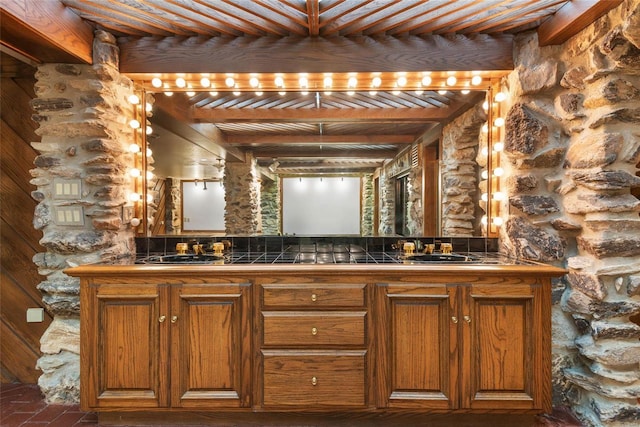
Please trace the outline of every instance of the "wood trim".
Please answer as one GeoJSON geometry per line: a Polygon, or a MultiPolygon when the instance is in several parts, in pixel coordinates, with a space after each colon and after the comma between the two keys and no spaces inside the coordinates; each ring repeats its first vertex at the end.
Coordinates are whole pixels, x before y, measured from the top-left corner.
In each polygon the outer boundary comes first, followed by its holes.
{"type": "Polygon", "coordinates": [[[411,144],[416,138],[412,135],[292,135],[288,134],[284,135],[235,135],[231,134],[227,136],[227,143],[239,145],[268,144],[306,144],[310,143],[321,144],[368,144],[372,145],[385,144],[411,144]]]}
{"type": "Polygon", "coordinates": [[[563,43],[581,31],[600,17],[621,4],[622,0],[582,0],[567,2],[563,7],[558,10],[554,16],[548,19],[541,24],[538,29],[539,46],[558,45],[563,43]]]}
{"type": "Polygon", "coordinates": [[[480,34],[474,37],[458,35],[449,37],[433,36],[397,38],[393,37],[360,37],[304,38],[296,37],[268,38],[213,38],[206,40],[195,37],[188,38],[168,37],[161,42],[151,37],[125,41],[120,44],[120,72],[125,73],[197,73],[201,72],[218,73],[232,72],[241,73],[356,72],[379,71],[443,71],[504,70],[513,69],[513,35],[488,36],[480,34]]]}
{"type": "Polygon", "coordinates": [[[60,62],[92,64],[93,28],[59,1],[3,0],[0,6],[0,19],[3,25],[2,38],[2,43],[36,58],[42,62],[60,62]]]}

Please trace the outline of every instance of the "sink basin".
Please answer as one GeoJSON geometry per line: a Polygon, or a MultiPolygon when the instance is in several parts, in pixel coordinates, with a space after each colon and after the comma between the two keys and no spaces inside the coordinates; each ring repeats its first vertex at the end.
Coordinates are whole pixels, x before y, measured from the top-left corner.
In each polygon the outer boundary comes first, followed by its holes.
{"type": "Polygon", "coordinates": [[[468,256],[456,254],[416,254],[414,255],[403,256],[403,260],[407,263],[428,263],[445,262],[449,263],[454,262],[470,262],[475,260],[468,256]]]}
{"type": "Polygon", "coordinates": [[[164,255],[150,256],[142,260],[141,263],[150,264],[210,264],[218,262],[223,262],[223,255],[207,254],[174,254],[172,255],[164,255]]]}

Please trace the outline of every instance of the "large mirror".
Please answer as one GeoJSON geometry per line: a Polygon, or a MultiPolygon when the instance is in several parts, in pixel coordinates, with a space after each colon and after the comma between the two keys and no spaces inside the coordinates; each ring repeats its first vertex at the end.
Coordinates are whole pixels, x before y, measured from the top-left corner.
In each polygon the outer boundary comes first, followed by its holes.
{"type": "MultiPolygon", "coordinates": [[[[151,235],[191,234],[195,233],[224,234],[224,172],[231,164],[254,161],[262,182],[277,182],[282,193],[279,197],[280,221],[278,233],[300,233],[286,221],[296,210],[295,204],[313,204],[293,196],[292,180],[343,180],[357,178],[357,193],[371,191],[371,201],[363,202],[361,195],[350,209],[363,209],[363,203],[371,204],[373,222],[371,235],[453,235],[482,236],[484,232],[479,224],[480,212],[474,212],[473,230],[444,227],[450,233],[443,233],[443,218],[456,215],[443,204],[442,196],[443,181],[443,169],[460,155],[459,150],[442,146],[462,137],[447,127],[468,125],[456,122],[466,113],[476,111],[486,98],[485,90],[457,90],[444,91],[362,92],[353,93],[320,91],[310,92],[221,92],[208,91],[184,92],[148,91],[148,99],[153,100],[153,112],[148,121],[147,145],[152,149],[153,163],[147,166],[155,175],[152,191],[155,195],[151,235]],[[410,224],[411,214],[422,218],[422,224],[410,224]],[[393,224],[383,224],[391,216],[393,224]]],[[[345,212],[338,206],[321,215],[334,215],[327,223],[344,222],[345,212]]],[[[480,154],[483,135],[477,122],[475,153],[480,154]]],[[[476,206],[484,189],[468,190],[476,206]]],[[[478,161],[473,174],[480,176],[485,165],[478,161]]],[[[336,234],[330,226],[325,233],[320,229],[313,230],[313,234],[336,234]]],[[[327,206],[337,193],[335,189],[328,193],[327,206]]],[[[323,195],[307,193],[316,200],[323,195]]],[[[354,234],[353,228],[349,228],[346,234],[354,234]]]]}

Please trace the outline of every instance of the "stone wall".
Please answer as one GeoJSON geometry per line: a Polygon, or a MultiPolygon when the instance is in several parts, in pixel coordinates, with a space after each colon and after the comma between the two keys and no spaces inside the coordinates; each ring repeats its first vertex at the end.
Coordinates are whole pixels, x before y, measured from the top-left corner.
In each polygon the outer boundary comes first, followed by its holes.
{"type": "Polygon", "coordinates": [[[129,168],[133,163],[133,155],[127,150],[134,138],[133,131],[128,124],[134,113],[127,97],[134,92],[132,82],[118,73],[118,50],[113,37],[103,32],[97,32],[94,44],[94,66],[49,64],[39,67],[36,76],[36,99],[32,100],[33,118],[39,125],[37,132],[42,141],[31,144],[40,153],[35,160],[31,183],[38,188],[31,195],[38,203],[34,217],[34,227],[43,233],[41,243],[47,252],[35,254],[34,260],[40,274],[47,277],[38,286],[48,310],[55,318],[41,339],[42,354],[37,367],[44,372],[39,379],[39,385],[47,401],[54,403],[78,403],[79,396],[79,280],[65,275],[62,270],[70,266],[99,262],[116,263],[131,263],[135,255],[133,229],[123,222],[123,208],[127,203],[127,192],[131,187],[129,168]]]}
{"type": "Polygon", "coordinates": [[[395,183],[393,178],[386,174],[382,173],[380,176],[380,209],[379,216],[380,220],[378,232],[381,235],[385,235],[394,234],[395,230],[395,183]]]}
{"type": "Polygon", "coordinates": [[[229,162],[225,164],[225,170],[223,179],[225,191],[225,220],[226,234],[233,235],[248,235],[257,233],[261,224],[260,215],[260,184],[257,178],[257,172],[255,162],[252,158],[243,163],[229,162]]]}
{"type": "Polygon", "coordinates": [[[476,158],[478,153],[479,140],[482,126],[488,119],[481,105],[477,105],[460,116],[443,128],[442,140],[441,175],[442,231],[442,236],[456,236],[471,237],[480,233],[476,210],[478,205],[478,196],[477,192],[479,168],[476,158]]]}
{"type": "Polygon", "coordinates": [[[554,404],[569,404],[587,426],[639,425],[640,419],[640,219],[640,202],[630,191],[640,185],[637,175],[640,150],[640,0],[625,0],[622,4],[563,45],[539,48],[535,33],[520,36],[516,42],[515,71],[510,74],[507,82],[511,100],[506,119],[507,190],[510,215],[503,229],[502,243],[505,249],[525,257],[565,265],[570,273],[554,286],[553,336],[554,404]]]}
{"type": "Polygon", "coordinates": [[[408,220],[407,224],[409,235],[415,236],[419,236],[423,234],[424,211],[422,201],[422,193],[423,171],[422,167],[413,167],[410,171],[408,178],[408,189],[409,197],[407,209],[408,220]]]}
{"type": "Polygon", "coordinates": [[[263,179],[261,183],[261,199],[262,227],[262,233],[266,235],[277,235],[281,234],[281,220],[280,215],[281,211],[280,207],[281,193],[281,180],[277,178],[274,180],[263,179]]]}

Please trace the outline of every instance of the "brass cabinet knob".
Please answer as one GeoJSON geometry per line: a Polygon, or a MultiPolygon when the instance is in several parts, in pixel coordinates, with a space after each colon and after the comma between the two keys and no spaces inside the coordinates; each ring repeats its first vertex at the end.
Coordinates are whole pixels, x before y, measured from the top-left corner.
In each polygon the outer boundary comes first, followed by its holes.
{"type": "Polygon", "coordinates": [[[178,319],[178,316],[172,316],[171,319],[171,323],[176,323],[178,319]]]}
{"type": "Polygon", "coordinates": [[[314,292],[311,296],[311,301],[316,302],[317,300],[317,296],[314,292]]]}
{"type": "Polygon", "coordinates": [[[314,375],[314,377],[312,377],[311,382],[312,385],[315,386],[317,385],[317,379],[314,375]]]}
{"type": "Polygon", "coordinates": [[[317,328],[313,327],[312,326],[311,333],[311,334],[315,336],[315,334],[316,336],[318,332],[317,328]]]}
{"type": "Polygon", "coordinates": [[[471,323],[471,319],[470,316],[466,315],[465,314],[464,319],[467,323],[471,323]]]}
{"type": "Polygon", "coordinates": [[[453,323],[458,323],[458,318],[456,316],[452,316],[451,319],[453,323]]]}
{"type": "Polygon", "coordinates": [[[158,319],[159,323],[162,323],[166,320],[166,316],[165,315],[161,315],[158,319]]]}

